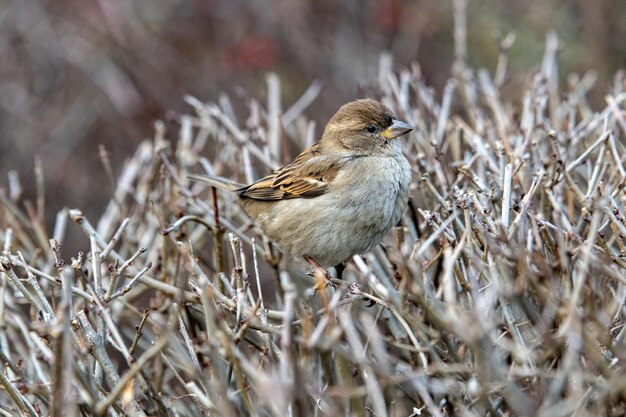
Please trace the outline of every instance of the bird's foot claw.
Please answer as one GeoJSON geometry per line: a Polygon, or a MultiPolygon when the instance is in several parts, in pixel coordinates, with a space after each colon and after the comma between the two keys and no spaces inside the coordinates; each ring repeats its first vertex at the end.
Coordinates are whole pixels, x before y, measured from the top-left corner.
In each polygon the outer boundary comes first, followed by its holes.
{"type": "Polygon", "coordinates": [[[369,303],[365,305],[367,306],[365,307],[370,308],[373,306],[377,304],[376,301],[370,298],[364,296],[363,301],[367,303],[369,303]]]}
{"type": "Polygon", "coordinates": [[[316,283],[314,288],[316,292],[319,290],[330,286],[334,288],[336,287],[335,283],[332,280],[330,273],[311,257],[305,255],[304,258],[309,264],[313,269],[307,274],[315,279],[316,283]]]}

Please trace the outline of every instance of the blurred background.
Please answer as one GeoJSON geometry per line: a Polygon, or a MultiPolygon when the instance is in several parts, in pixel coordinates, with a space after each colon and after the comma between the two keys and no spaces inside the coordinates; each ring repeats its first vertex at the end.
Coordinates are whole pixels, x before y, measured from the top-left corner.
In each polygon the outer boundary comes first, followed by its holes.
{"type": "MultiPolygon", "coordinates": [[[[33,156],[41,157],[46,181],[47,214],[51,215],[64,206],[79,208],[97,218],[109,196],[106,177],[98,156],[98,144],[104,144],[110,153],[115,173],[141,140],[152,135],[155,119],[173,120],[174,115],[192,111],[182,98],[187,93],[207,102],[217,100],[221,91],[235,98],[253,96],[263,100],[267,71],[280,75],[284,107],[296,100],[314,80],[321,80],[324,89],[306,113],[322,125],[341,103],[362,95],[363,86],[376,75],[380,51],[391,51],[398,66],[418,62],[427,83],[440,90],[449,76],[454,56],[452,0],[153,0],[149,1],[116,0],[5,0],[0,6],[0,185],[6,189],[8,170],[18,171],[28,197],[34,195],[33,156]]],[[[600,86],[611,84],[613,73],[626,65],[626,4],[617,0],[468,0],[467,17],[468,61],[473,66],[495,70],[498,53],[498,39],[513,31],[517,38],[509,52],[512,77],[505,87],[515,94],[541,62],[546,32],[555,28],[561,39],[561,74],[596,69],[600,86]]]]}

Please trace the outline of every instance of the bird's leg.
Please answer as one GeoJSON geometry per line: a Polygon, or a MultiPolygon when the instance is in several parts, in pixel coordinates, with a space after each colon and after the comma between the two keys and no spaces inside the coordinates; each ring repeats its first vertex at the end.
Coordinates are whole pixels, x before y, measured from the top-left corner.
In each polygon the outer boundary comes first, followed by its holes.
{"type": "MultiPolygon", "coordinates": [[[[346,261],[334,267],[336,268],[335,269],[337,274],[337,279],[342,279],[342,275],[348,261],[346,261]]],[[[377,303],[372,299],[368,297],[364,296],[362,300],[369,304],[367,304],[366,307],[371,307],[377,303]]]]}
{"type": "Polygon", "coordinates": [[[322,274],[326,280],[330,280],[330,274],[316,261],[311,257],[307,255],[303,255],[303,257],[307,262],[313,268],[310,274],[310,275],[315,277],[316,274],[322,274]]]}
{"type": "Polygon", "coordinates": [[[344,262],[335,266],[336,273],[337,279],[341,280],[342,279],[342,275],[346,265],[346,263],[344,262]]]}
{"type": "Polygon", "coordinates": [[[308,274],[315,278],[317,283],[316,286],[323,282],[327,286],[329,285],[334,286],[331,280],[331,277],[328,271],[324,268],[316,261],[308,255],[304,255],[303,257],[312,268],[312,271],[308,274]]]}

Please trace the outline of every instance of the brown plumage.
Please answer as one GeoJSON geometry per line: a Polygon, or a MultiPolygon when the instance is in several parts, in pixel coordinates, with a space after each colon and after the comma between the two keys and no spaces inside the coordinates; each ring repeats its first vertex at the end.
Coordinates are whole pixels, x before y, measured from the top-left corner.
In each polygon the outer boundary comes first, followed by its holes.
{"type": "Polygon", "coordinates": [[[411,172],[407,161],[401,151],[400,143],[393,140],[413,129],[407,124],[395,119],[387,107],[370,98],[347,103],[330,119],[319,142],[303,151],[292,163],[245,187],[220,177],[196,177],[192,178],[235,193],[239,196],[244,209],[257,223],[268,237],[277,243],[282,250],[290,255],[311,257],[324,266],[333,266],[343,262],[353,255],[366,252],[378,243],[389,229],[397,224],[407,204],[411,172]]]}
{"type": "Polygon", "coordinates": [[[328,185],[337,173],[338,165],[335,161],[329,160],[327,164],[318,163],[317,158],[320,154],[319,144],[315,144],[304,151],[290,164],[255,182],[238,190],[238,195],[242,197],[265,201],[295,198],[309,198],[317,196],[327,191],[328,185]],[[306,163],[312,160],[316,163],[306,163]]]}

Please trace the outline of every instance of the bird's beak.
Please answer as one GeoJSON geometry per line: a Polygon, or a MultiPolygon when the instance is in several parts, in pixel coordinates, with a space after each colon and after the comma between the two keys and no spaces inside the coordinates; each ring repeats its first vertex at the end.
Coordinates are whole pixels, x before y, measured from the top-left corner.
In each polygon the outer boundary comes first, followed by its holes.
{"type": "Polygon", "coordinates": [[[399,120],[394,119],[392,125],[388,127],[385,131],[384,131],[379,135],[387,139],[393,139],[397,137],[401,136],[413,130],[413,127],[407,123],[399,120]]]}

